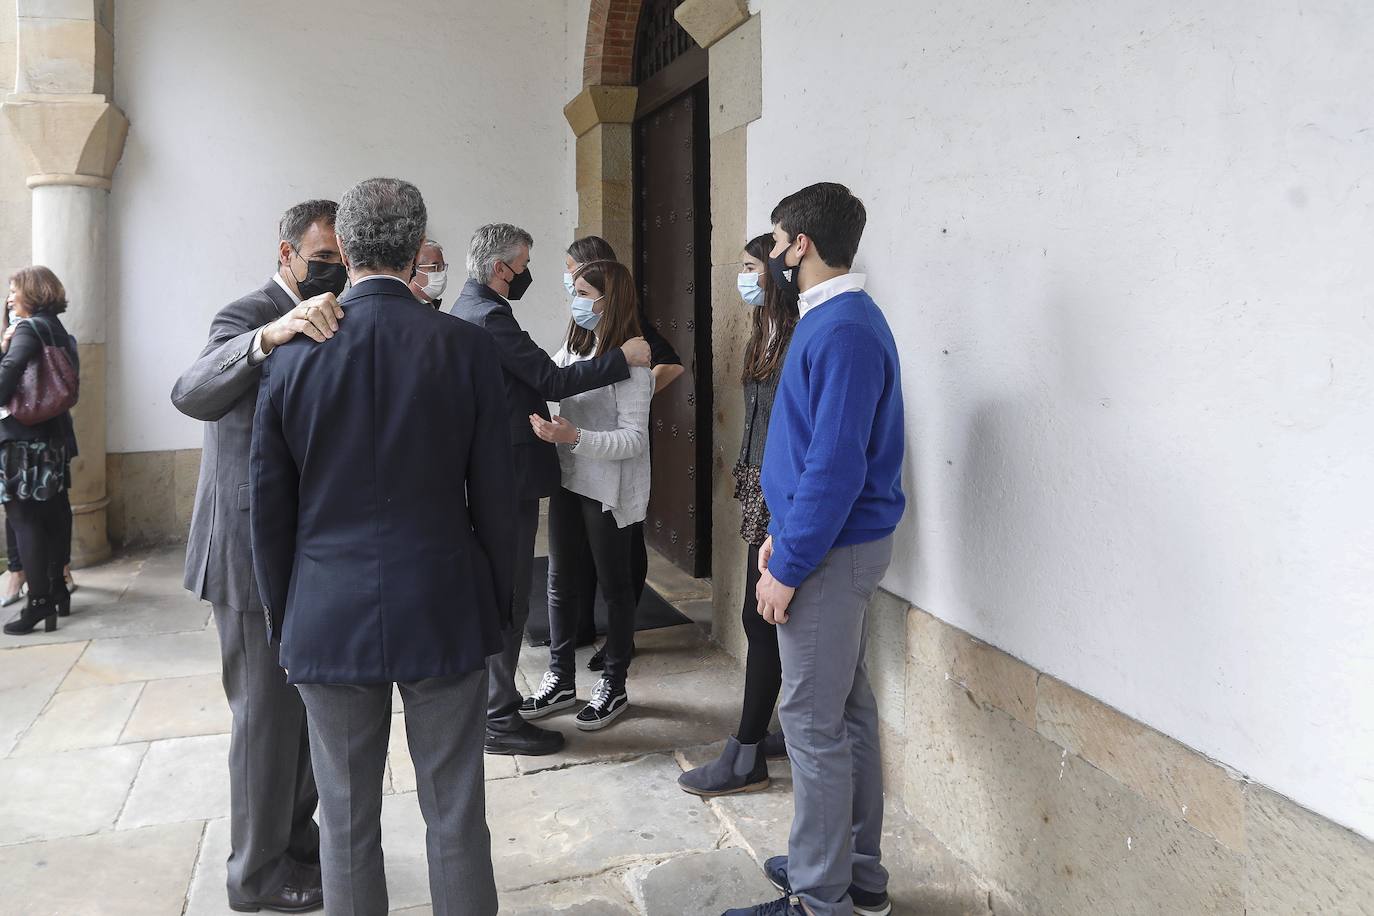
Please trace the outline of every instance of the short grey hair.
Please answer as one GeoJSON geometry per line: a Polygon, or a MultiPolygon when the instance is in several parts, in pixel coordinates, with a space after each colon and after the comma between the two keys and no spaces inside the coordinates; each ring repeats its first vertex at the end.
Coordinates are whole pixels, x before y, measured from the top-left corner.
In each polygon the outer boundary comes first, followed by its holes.
{"type": "Polygon", "coordinates": [[[509,263],[519,254],[522,247],[533,248],[533,237],[525,230],[510,224],[499,223],[481,226],[474,233],[470,243],[466,261],[468,276],[485,284],[490,282],[495,265],[499,262],[509,263]]]}
{"type": "Polygon", "coordinates": [[[335,225],[341,248],[352,269],[375,268],[397,271],[410,267],[425,237],[427,212],[422,196],[414,185],[400,179],[374,178],[360,182],[345,193],[339,204],[335,225]]]}

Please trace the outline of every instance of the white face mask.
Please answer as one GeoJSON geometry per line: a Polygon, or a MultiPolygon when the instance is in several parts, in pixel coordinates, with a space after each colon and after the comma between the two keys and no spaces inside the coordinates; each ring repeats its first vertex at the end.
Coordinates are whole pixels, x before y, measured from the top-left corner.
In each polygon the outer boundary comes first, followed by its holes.
{"type": "Polygon", "coordinates": [[[764,303],[764,289],[760,286],[758,273],[747,272],[738,274],[737,285],[740,295],[745,303],[754,307],[761,307],[764,303]]]}
{"type": "Polygon", "coordinates": [[[563,282],[568,295],[571,298],[576,296],[573,273],[565,272],[563,275],[563,282]]]}
{"type": "Polygon", "coordinates": [[[428,298],[433,299],[438,299],[446,289],[447,270],[438,270],[427,273],[427,282],[421,289],[428,298]]]}

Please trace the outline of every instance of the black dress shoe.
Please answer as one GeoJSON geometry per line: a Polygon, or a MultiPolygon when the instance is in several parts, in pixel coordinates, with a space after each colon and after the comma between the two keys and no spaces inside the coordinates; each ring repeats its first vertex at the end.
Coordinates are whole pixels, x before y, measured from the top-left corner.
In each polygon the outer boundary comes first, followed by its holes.
{"type": "Polygon", "coordinates": [[[564,748],[565,738],[560,732],[544,729],[522,720],[511,731],[493,732],[487,731],[484,748],[485,753],[496,755],[542,756],[556,753],[564,748]]]}
{"type": "Polygon", "coordinates": [[[322,888],[318,886],[298,886],[288,881],[276,893],[251,902],[237,903],[230,901],[229,907],[236,912],[255,912],[266,910],[284,913],[301,913],[314,911],[323,908],[323,895],[322,888]]]}

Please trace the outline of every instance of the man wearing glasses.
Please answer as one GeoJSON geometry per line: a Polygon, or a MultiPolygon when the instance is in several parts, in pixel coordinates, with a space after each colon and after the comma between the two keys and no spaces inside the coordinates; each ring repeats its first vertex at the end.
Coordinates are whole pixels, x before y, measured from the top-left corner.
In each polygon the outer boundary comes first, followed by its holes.
{"type": "Polygon", "coordinates": [[[447,266],[442,247],[437,241],[426,238],[420,251],[415,273],[409,282],[410,290],[419,301],[430,305],[438,311],[441,307],[442,301],[441,297],[447,286],[447,266]]]}

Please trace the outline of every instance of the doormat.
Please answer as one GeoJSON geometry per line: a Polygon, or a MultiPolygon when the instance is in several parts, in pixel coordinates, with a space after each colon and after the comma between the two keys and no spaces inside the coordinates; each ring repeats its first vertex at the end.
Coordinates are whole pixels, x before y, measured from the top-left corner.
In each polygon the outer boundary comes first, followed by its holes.
{"type": "MultiPolygon", "coordinates": [[[[546,646],[549,642],[549,625],[547,595],[548,557],[536,557],[533,562],[531,591],[529,601],[530,611],[526,631],[527,643],[532,646],[546,646]]],[[[635,613],[635,629],[639,631],[668,627],[691,623],[691,621],[655,592],[652,587],[646,585],[635,613]]],[[[594,613],[597,635],[603,635],[607,629],[607,608],[598,589],[594,613]]]]}

